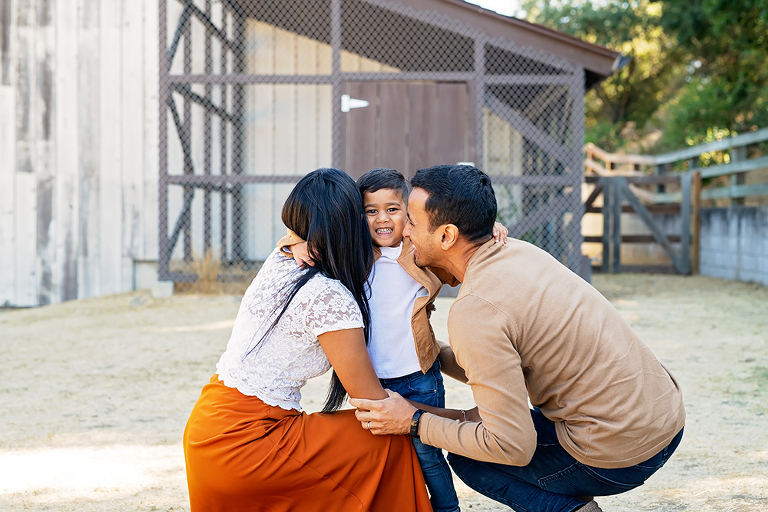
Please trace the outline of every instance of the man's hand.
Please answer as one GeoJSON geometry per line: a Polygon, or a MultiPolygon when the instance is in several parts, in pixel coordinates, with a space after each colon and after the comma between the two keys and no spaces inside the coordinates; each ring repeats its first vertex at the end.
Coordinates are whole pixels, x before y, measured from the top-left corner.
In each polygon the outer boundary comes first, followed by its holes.
{"type": "Polygon", "coordinates": [[[375,435],[400,434],[409,434],[411,418],[417,409],[399,394],[387,389],[388,398],[382,400],[350,399],[348,403],[357,408],[355,414],[364,429],[369,429],[375,435]]]}

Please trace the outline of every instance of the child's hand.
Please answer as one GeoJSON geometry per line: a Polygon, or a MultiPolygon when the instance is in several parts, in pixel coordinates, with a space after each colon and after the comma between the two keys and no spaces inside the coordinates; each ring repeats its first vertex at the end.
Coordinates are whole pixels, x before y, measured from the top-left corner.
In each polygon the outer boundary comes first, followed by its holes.
{"type": "Polygon", "coordinates": [[[467,410],[465,412],[466,417],[467,421],[478,422],[482,422],[482,418],[480,416],[478,408],[479,407],[475,407],[475,408],[467,410]]]}
{"type": "Polygon", "coordinates": [[[496,243],[501,243],[502,245],[506,245],[507,239],[508,229],[502,224],[498,222],[495,222],[492,233],[496,243]]]}
{"type": "Polygon", "coordinates": [[[297,264],[302,268],[312,267],[316,264],[309,255],[307,242],[302,242],[291,246],[292,253],[295,260],[297,264]]]}

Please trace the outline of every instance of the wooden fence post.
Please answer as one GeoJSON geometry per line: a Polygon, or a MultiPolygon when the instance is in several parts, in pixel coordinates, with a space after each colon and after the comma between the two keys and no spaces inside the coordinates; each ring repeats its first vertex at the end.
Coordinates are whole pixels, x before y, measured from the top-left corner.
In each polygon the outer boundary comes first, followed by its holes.
{"type": "MultiPolygon", "coordinates": [[[[741,162],[747,159],[747,146],[732,147],[730,154],[732,163],[741,162]]],[[[732,188],[746,183],[746,173],[740,172],[731,175],[730,184],[732,188]]],[[[739,197],[737,198],[731,197],[731,205],[745,205],[745,197],[739,197]]]]}
{"type": "Polygon", "coordinates": [[[691,222],[691,207],[692,177],[693,173],[687,172],[680,175],[681,187],[681,266],[680,272],[684,274],[689,274],[691,265],[690,258],[691,222]]]}
{"type": "Polygon", "coordinates": [[[701,173],[697,171],[693,173],[691,196],[692,196],[692,235],[693,239],[692,248],[692,263],[691,274],[699,274],[700,256],[700,215],[701,193],[701,173]]]}
{"type": "MultiPolygon", "coordinates": [[[[656,167],[656,175],[663,175],[665,171],[665,164],[658,164],[656,167]]],[[[664,193],[665,191],[665,187],[663,183],[659,183],[656,188],[656,192],[659,193],[664,193]]]]}
{"type": "Polygon", "coordinates": [[[611,213],[613,228],[613,258],[612,273],[616,274],[620,273],[621,259],[621,240],[622,242],[621,227],[622,199],[622,192],[620,187],[616,182],[612,188],[613,197],[612,202],[612,215],[611,213]]]}
{"type": "Polygon", "coordinates": [[[610,272],[610,260],[611,256],[610,247],[610,239],[611,233],[610,224],[611,217],[612,187],[612,178],[602,177],[599,182],[603,184],[603,205],[602,209],[603,219],[603,232],[602,237],[603,251],[602,272],[606,274],[610,272]]]}

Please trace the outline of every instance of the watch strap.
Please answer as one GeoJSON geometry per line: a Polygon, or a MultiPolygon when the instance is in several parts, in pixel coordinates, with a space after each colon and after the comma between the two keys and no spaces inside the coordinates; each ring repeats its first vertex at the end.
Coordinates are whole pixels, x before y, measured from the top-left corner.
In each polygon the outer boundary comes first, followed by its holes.
{"type": "Polygon", "coordinates": [[[420,419],[422,415],[425,411],[418,408],[413,415],[411,420],[410,429],[410,435],[415,438],[419,438],[418,429],[419,429],[420,419]]]}

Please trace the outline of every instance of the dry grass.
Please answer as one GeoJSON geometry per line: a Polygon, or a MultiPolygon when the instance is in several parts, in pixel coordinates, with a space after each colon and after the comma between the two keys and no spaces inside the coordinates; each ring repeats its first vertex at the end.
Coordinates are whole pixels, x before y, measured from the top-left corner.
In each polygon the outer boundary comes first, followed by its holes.
{"type": "MultiPolygon", "coordinates": [[[[25,310],[0,310],[0,361],[5,379],[0,380],[0,511],[188,510],[181,438],[187,416],[226,345],[241,297],[221,294],[215,288],[211,295],[184,294],[161,300],[140,292],[25,310]]],[[[768,326],[768,288],[697,277],[621,275],[595,277],[595,286],[607,296],[683,386],[688,418],[684,440],[674,457],[647,485],[623,495],[598,500],[606,512],[666,511],[755,512],[768,510],[768,326]]],[[[463,511],[498,512],[508,509],[458,484],[463,511]]],[[[301,403],[309,410],[318,410],[324,398],[325,380],[317,379],[308,383],[301,403]]],[[[446,378],[448,406],[467,408],[473,400],[466,387],[446,378]]],[[[450,299],[440,299],[432,320],[439,337],[444,338],[450,299]]]]}
{"type": "Polygon", "coordinates": [[[195,253],[191,262],[175,261],[170,264],[172,270],[188,272],[197,275],[197,279],[192,282],[175,284],[175,291],[181,293],[205,295],[242,295],[257,273],[261,264],[247,265],[242,263],[226,264],[209,249],[203,257],[195,253]]]}

